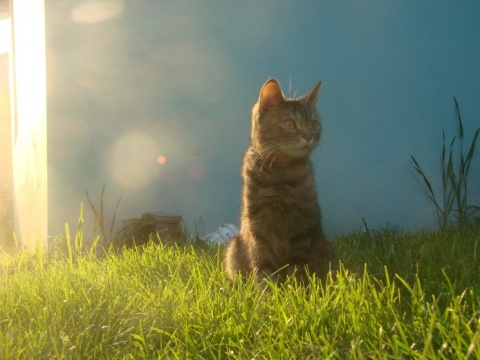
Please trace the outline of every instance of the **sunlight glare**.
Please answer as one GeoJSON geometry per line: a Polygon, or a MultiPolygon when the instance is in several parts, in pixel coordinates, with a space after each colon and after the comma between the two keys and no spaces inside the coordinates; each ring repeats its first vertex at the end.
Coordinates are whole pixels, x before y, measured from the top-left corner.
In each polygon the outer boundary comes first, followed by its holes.
{"type": "Polygon", "coordinates": [[[84,23],[96,23],[109,20],[119,15],[123,12],[124,6],[123,1],[119,0],[106,0],[102,1],[88,1],[76,6],[72,11],[71,15],[74,21],[84,23]]]}
{"type": "Polygon", "coordinates": [[[12,112],[15,126],[13,132],[13,169],[15,193],[15,212],[16,232],[22,243],[27,245],[31,248],[35,248],[37,240],[42,244],[46,244],[47,232],[47,151],[46,122],[46,72],[45,49],[45,22],[44,1],[21,1],[13,3],[14,25],[14,63],[15,97],[12,112]]]}
{"type": "Polygon", "coordinates": [[[5,53],[10,53],[11,51],[11,23],[10,18],[5,18],[7,19],[0,19],[0,54],[5,53]]]}
{"type": "Polygon", "coordinates": [[[118,139],[111,149],[107,159],[107,165],[112,175],[117,182],[122,185],[131,188],[140,188],[150,183],[156,178],[157,172],[156,162],[158,161],[156,144],[152,138],[140,132],[133,132],[125,135],[118,139]]]}

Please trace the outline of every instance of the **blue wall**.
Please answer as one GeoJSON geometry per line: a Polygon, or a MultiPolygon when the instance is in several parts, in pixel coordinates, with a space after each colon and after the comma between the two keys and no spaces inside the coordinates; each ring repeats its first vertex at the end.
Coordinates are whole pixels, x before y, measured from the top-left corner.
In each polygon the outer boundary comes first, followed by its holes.
{"type": "MultiPolygon", "coordinates": [[[[480,124],[480,1],[250,1],[231,3],[220,1],[112,1],[101,6],[71,1],[47,2],[47,39],[50,227],[52,234],[61,232],[64,222],[76,223],[80,202],[85,200],[85,189],[97,200],[102,184],[107,183],[106,206],[112,211],[117,198],[123,197],[117,216],[127,218],[152,210],[181,212],[190,230],[201,217],[207,233],[224,222],[238,223],[241,186],[239,174],[243,153],[248,146],[251,108],[264,81],[270,77],[278,78],[287,96],[301,95],[319,80],[324,80],[318,107],[323,119],[323,135],[321,145],[313,155],[319,194],[327,233],[331,235],[360,229],[362,216],[373,227],[390,225],[412,230],[436,228],[437,222],[433,205],[427,198],[423,184],[409,162],[410,155],[414,155],[440,192],[440,156],[443,128],[449,139],[457,133],[453,96],[459,100],[468,142],[480,124]],[[164,156],[165,163],[158,164],[158,156],[164,156]]],[[[478,152],[471,169],[470,190],[472,203],[480,204],[480,156],[478,152]]]]}

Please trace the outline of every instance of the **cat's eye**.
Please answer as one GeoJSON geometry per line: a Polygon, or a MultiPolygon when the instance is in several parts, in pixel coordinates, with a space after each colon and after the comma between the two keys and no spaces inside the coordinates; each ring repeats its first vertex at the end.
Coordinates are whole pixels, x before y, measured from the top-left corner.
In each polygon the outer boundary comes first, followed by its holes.
{"type": "Polygon", "coordinates": [[[312,121],[309,126],[311,131],[315,131],[318,130],[319,126],[318,122],[314,121],[312,121]]]}
{"type": "Polygon", "coordinates": [[[290,119],[289,120],[285,120],[283,123],[284,127],[288,130],[294,130],[296,126],[295,121],[290,119]]]}

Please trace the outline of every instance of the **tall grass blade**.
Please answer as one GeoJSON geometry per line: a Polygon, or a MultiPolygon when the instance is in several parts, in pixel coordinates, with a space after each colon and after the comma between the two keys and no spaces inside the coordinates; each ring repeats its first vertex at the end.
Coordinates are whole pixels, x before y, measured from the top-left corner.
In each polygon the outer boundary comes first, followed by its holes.
{"type": "Polygon", "coordinates": [[[459,105],[457,100],[454,96],[455,113],[457,118],[459,135],[458,147],[459,145],[458,163],[456,168],[454,158],[454,148],[456,141],[455,135],[449,145],[447,158],[446,138],[444,129],[442,132],[442,137],[443,143],[441,152],[442,168],[442,178],[441,176],[443,195],[443,209],[438,203],[431,184],[429,180],[414,157],[411,157],[415,171],[421,175],[427,188],[430,198],[434,204],[441,229],[445,229],[449,223],[450,215],[454,213],[456,224],[461,227],[468,226],[472,217],[476,212],[477,207],[468,206],[468,177],[473,157],[475,152],[475,148],[480,132],[480,128],[476,129],[471,143],[465,158],[463,141],[465,133],[459,105]]]}
{"type": "Polygon", "coordinates": [[[98,222],[99,220],[100,229],[102,233],[103,237],[106,242],[108,242],[105,231],[104,214],[104,210],[103,201],[106,184],[104,184],[101,190],[100,197],[99,209],[100,209],[99,213],[99,217],[98,222]]]}
{"type": "Polygon", "coordinates": [[[70,229],[68,223],[66,223],[65,226],[65,233],[67,246],[68,254],[68,258],[70,263],[72,263],[73,259],[73,250],[71,236],[70,229]]]}
{"type": "Polygon", "coordinates": [[[463,127],[460,110],[456,97],[454,95],[453,100],[454,98],[455,108],[456,112],[458,121],[459,123],[459,127],[460,137],[463,138],[464,132],[463,127]]]}
{"type": "Polygon", "coordinates": [[[121,197],[117,202],[115,206],[111,221],[107,232],[105,219],[104,212],[104,195],[106,187],[106,183],[101,188],[99,205],[97,206],[94,205],[89,195],[88,191],[86,191],[86,194],[89,205],[94,215],[95,220],[95,224],[93,232],[93,237],[95,237],[97,233],[100,233],[102,239],[105,246],[110,246],[116,240],[116,236],[118,236],[118,232],[114,237],[113,232],[116,220],[116,213],[121,201],[121,197]]]}
{"type": "Polygon", "coordinates": [[[444,227],[445,220],[442,220],[445,216],[445,213],[440,206],[437,201],[434,190],[433,189],[430,182],[420,166],[418,162],[412,154],[411,159],[413,162],[415,171],[420,174],[427,188],[429,193],[428,195],[429,197],[433,202],[435,206],[438,219],[439,222],[441,227],[444,227]]]}
{"type": "Polygon", "coordinates": [[[411,156],[411,160],[412,160],[414,164],[414,168],[422,177],[426,186],[429,191],[430,195],[433,198],[431,199],[435,199],[435,195],[432,187],[430,182],[424,173],[414,156],[411,156]]]}
{"type": "Polygon", "coordinates": [[[477,128],[477,129],[472,140],[465,162],[465,165],[466,173],[468,173],[470,168],[472,158],[474,153],[477,140],[480,132],[480,128],[477,128]]]}
{"type": "Polygon", "coordinates": [[[95,219],[95,223],[93,231],[93,237],[97,233],[100,222],[99,221],[99,213],[97,209],[94,205],[89,195],[88,191],[86,191],[87,200],[92,211],[94,215],[95,219]]]}

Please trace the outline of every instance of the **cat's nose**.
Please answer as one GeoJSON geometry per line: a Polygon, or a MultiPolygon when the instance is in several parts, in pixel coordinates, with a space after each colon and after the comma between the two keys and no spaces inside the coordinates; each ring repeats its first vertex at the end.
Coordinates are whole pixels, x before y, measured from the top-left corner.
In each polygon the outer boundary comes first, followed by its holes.
{"type": "Polygon", "coordinates": [[[306,130],[308,131],[302,131],[300,135],[301,135],[301,137],[305,139],[307,142],[308,143],[312,139],[312,135],[310,131],[306,130]]]}

